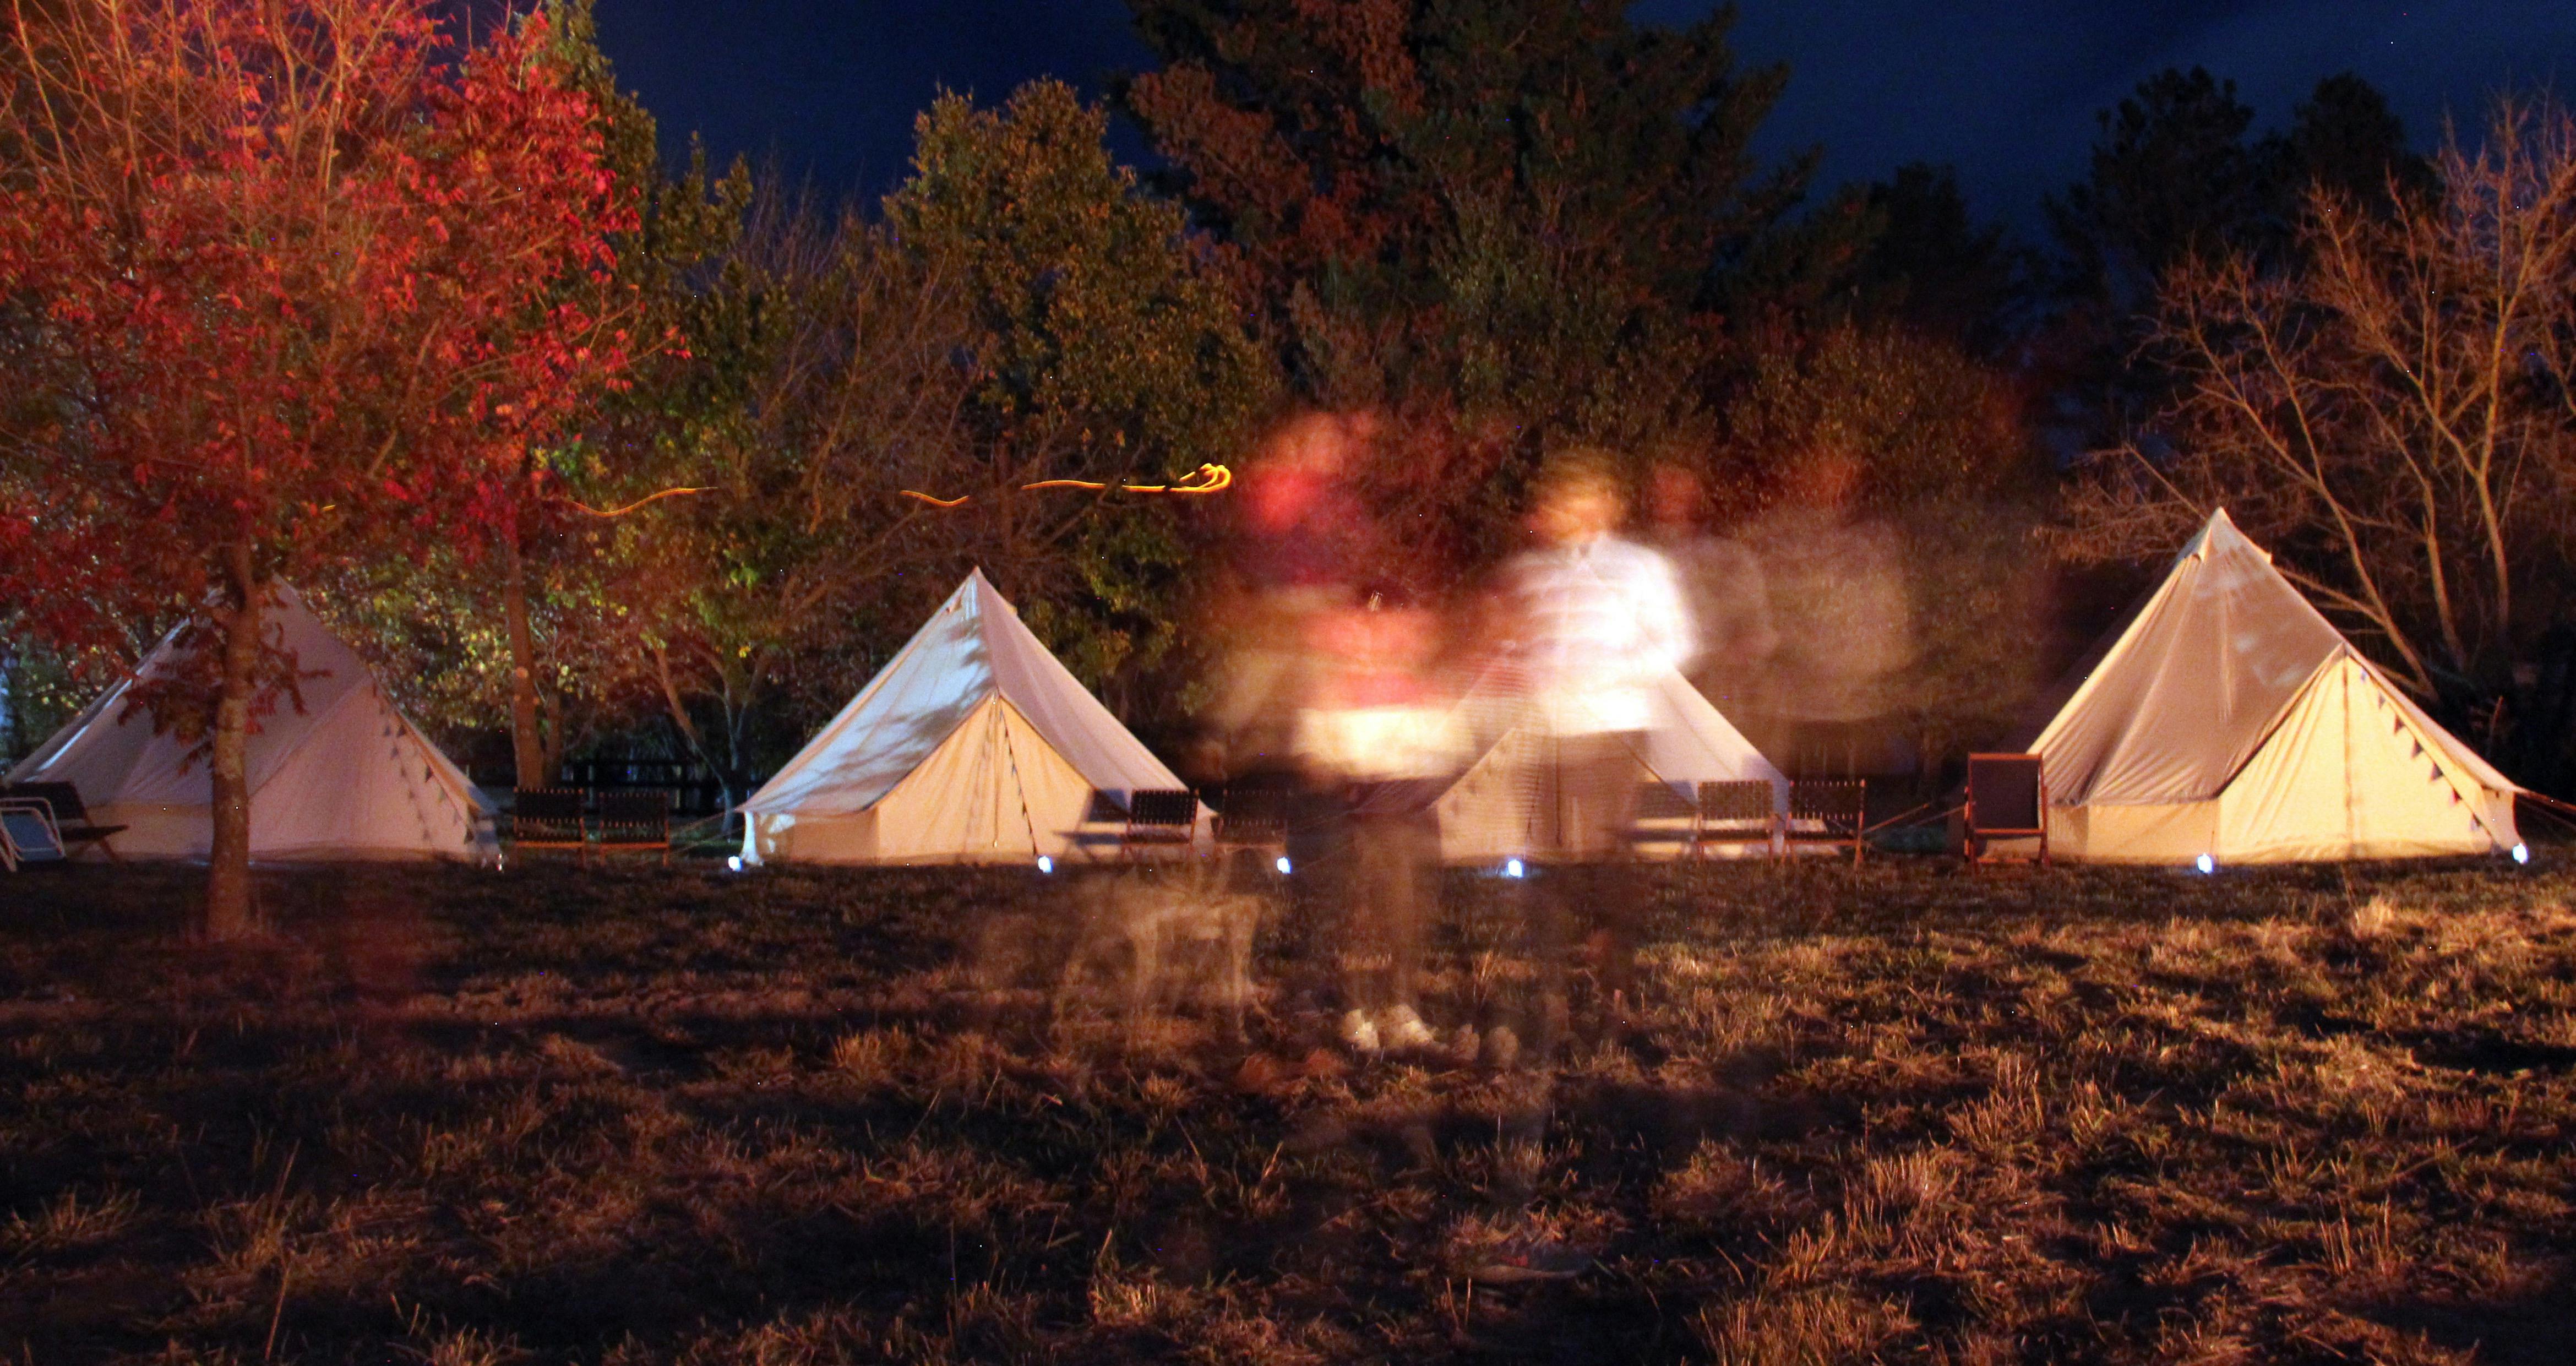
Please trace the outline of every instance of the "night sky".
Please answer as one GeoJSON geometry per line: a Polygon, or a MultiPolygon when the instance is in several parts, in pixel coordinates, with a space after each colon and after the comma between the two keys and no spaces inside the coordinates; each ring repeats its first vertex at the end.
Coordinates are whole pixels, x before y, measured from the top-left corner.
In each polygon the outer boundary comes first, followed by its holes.
{"type": "MultiPolygon", "coordinates": [[[[2265,127],[2277,124],[2320,76],[2353,69],[2388,93],[2419,148],[2435,143],[2446,111],[2474,123],[2491,91],[2506,84],[2576,91],[2576,0],[2239,0],[2159,0],[2152,4],[2041,0],[1934,3],[1921,0],[1743,0],[1734,39],[1740,61],[1788,61],[1792,82],[1762,141],[1771,155],[1823,143],[1823,185],[1879,176],[1910,160],[1954,163],[1976,211],[2036,232],[2039,197],[2081,174],[2096,113],[2158,68],[2199,64],[2235,81],[2265,127]]],[[[719,154],[772,158],[827,193],[883,194],[905,171],[913,116],[943,84],[996,102],[1021,81],[1051,73],[1097,94],[1107,73],[1147,64],[1119,0],[598,0],[602,44],[678,148],[693,129],[719,154]]],[[[1640,19],[1675,23],[1708,11],[1711,0],[1641,0],[1640,19]]],[[[1117,150],[1133,160],[1142,146],[1129,130],[1117,150]]]]}

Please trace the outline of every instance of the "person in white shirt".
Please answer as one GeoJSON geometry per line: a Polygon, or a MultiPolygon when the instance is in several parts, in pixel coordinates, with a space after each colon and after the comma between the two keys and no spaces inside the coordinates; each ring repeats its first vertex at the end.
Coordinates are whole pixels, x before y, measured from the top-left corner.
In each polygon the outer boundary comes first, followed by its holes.
{"type": "Polygon", "coordinates": [[[1520,682],[1515,729],[1531,740],[1522,786],[1528,846],[1528,937],[1538,972],[1537,997],[1524,1012],[1521,1032],[1486,1038],[1487,1056],[1515,1054],[1525,1032],[1542,1060],[1553,1055],[1568,1030],[1567,959],[1574,920],[1586,911],[1595,924],[1605,1028],[1625,1030],[1641,907],[1629,873],[1629,834],[1644,768],[1645,733],[1654,721],[1655,683],[1689,660],[1694,652],[1692,624],[1669,561],[1653,550],[1615,535],[1627,512],[1618,468],[1606,453],[1584,450],[1552,458],[1534,484],[1529,524],[1537,544],[1503,568],[1499,597],[1506,628],[1500,658],[1520,682]]]}

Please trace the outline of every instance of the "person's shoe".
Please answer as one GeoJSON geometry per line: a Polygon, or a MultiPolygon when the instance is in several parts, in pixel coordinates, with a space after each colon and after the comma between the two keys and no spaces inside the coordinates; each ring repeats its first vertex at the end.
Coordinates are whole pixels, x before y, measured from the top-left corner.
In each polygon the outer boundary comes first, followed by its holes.
{"type": "Polygon", "coordinates": [[[1355,1053],[1373,1055],[1380,1051],[1381,1043],[1378,1029],[1364,1010],[1352,1009],[1343,1015],[1339,1029],[1339,1036],[1342,1042],[1355,1053]]]}
{"type": "Polygon", "coordinates": [[[1381,1013],[1377,1034],[1383,1045],[1389,1049],[1410,1051],[1428,1048],[1436,1044],[1436,1037],[1411,1006],[1398,1006],[1381,1013]]]}
{"type": "Polygon", "coordinates": [[[1496,1025],[1482,1035],[1480,1060],[1486,1068],[1496,1071],[1510,1070],[1520,1057],[1520,1042],[1515,1031],[1509,1025],[1496,1025]]]}

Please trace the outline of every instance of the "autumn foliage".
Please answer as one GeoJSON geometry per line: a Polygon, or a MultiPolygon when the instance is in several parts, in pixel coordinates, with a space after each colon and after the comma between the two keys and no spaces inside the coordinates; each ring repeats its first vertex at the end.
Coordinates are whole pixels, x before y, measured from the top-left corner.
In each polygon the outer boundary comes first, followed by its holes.
{"type": "Polygon", "coordinates": [[[461,48],[423,0],[109,0],[53,8],[13,4],[0,84],[12,153],[0,202],[0,283],[13,359],[44,396],[41,421],[13,437],[0,509],[0,571],[40,632],[70,642],[104,630],[113,611],[184,606],[206,611],[211,684],[151,699],[164,720],[201,726],[211,738],[216,830],[211,930],[244,928],[247,821],[240,760],[269,639],[259,617],[271,589],[335,558],[394,548],[423,529],[500,516],[517,453],[625,364],[626,340],[585,294],[555,288],[566,277],[607,275],[610,235],[631,218],[602,167],[587,104],[542,60],[543,22],[533,19],[461,48]]]}

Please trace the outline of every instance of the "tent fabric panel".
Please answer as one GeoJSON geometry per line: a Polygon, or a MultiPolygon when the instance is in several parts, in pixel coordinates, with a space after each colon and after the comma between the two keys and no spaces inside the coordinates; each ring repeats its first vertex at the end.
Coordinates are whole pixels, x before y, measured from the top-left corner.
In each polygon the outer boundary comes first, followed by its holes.
{"type": "Polygon", "coordinates": [[[478,810],[469,798],[448,788],[426,743],[370,684],[346,693],[326,715],[314,716],[304,741],[278,764],[269,780],[251,798],[252,856],[277,858],[292,849],[313,857],[334,854],[363,856],[372,851],[420,851],[432,856],[467,857],[477,853],[478,810]]]}
{"type": "Polygon", "coordinates": [[[982,707],[877,806],[879,862],[1020,863],[1033,861],[1040,853],[1063,854],[1070,848],[1067,834],[1079,820],[1092,792],[1089,784],[1013,707],[996,699],[982,707]]]}
{"type": "MultiPolygon", "coordinates": [[[[1459,864],[1489,863],[1530,852],[1538,818],[1523,776],[1538,757],[1534,747],[1542,742],[1534,728],[1505,721],[1500,733],[1435,802],[1444,863],[1459,864]]],[[[1652,720],[1642,742],[1635,780],[1665,782],[1694,792],[1699,782],[1760,780],[1772,783],[1776,802],[1785,802],[1787,778],[1676,670],[1651,685],[1652,720]]],[[[1489,695],[1472,694],[1466,705],[1477,720],[1509,715],[1509,705],[1489,695]]],[[[1688,853],[1687,841],[1660,840],[1646,843],[1636,851],[1646,858],[1675,858],[1688,853]]],[[[1489,719],[1483,733],[1495,733],[1489,719]]]]}
{"type": "Polygon", "coordinates": [[[2176,865],[2189,864],[2203,853],[2216,854],[2217,805],[2214,801],[2143,805],[2096,804],[2080,807],[2051,807],[2050,848],[2053,857],[2095,862],[2176,865]]]}
{"type": "Polygon", "coordinates": [[[1037,638],[977,569],[961,592],[972,590],[988,605],[981,614],[988,656],[997,689],[1092,788],[1115,794],[1122,802],[1136,790],[1177,789],[1186,785],[1124,726],[1037,638]]]}
{"type": "Polygon", "coordinates": [[[2344,643],[2338,632],[2272,566],[2267,555],[2243,536],[2223,512],[2215,513],[2130,626],[2031,747],[2043,755],[2051,791],[2070,804],[2158,805],[2214,798],[2246,760],[2321,660],[2344,643]]]}
{"type": "Polygon", "coordinates": [[[2500,843],[2483,825],[2482,789],[2457,783],[2445,768],[2438,744],[2414,728],[2391,687],[2347,649],[2322,668],[2263,751],[2222,797],[2222,856],[2241,863],[2438,856],[2492,852],[2500,843]]]}
{"type": "Polygon", "coordinates": [[[938,748],[993,691],[993,678],[972,579],[951,596],[840,713],[744,804],[745,811],[766,814],[792,812],[808,817],[855,814],[872,806],[938,748]]]}
{"type": "Polygon", "coordinates": [[[876,813],[872,810],[849,815],[804,816],[793,813],[760,814],[746,813],[744,863],[801,862],[833,864],[863,864],[876,862],[876,813]]]}

